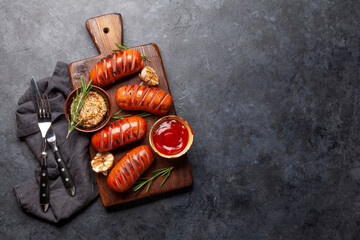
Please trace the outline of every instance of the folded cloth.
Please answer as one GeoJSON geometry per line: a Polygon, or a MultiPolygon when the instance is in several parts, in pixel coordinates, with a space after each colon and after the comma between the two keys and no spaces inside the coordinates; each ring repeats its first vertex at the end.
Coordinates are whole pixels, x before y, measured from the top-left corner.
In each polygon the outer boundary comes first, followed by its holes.
{"type": "Polygon", "coordinates": [[[79,132],[74,129],[66,140],[68,123],[65,116],[64,111],[65,100],[72,90],[68,70],[68,65],[62,62],[58,62],[52,76],[41,80],[37,82],[40,92],[48,94],[50,104],[52,112],[52,127],[57,136],[57,144],[61,155],[66,163],[75,183],[76,189],[76,193],[73,198],[67,193],[60,177],[57,164],[52,150],[49,146],[47,150],[48,156],[48,165],[50,192],[50,204],[49,209],[45,214],[41,209],[39,196],[41,139],[41,134],[37,122],[37,116],[31,98],[31,92],[29,88],[18,102],[18,107],[16,112],[17,130],[17,137],[24,139],[39,163],[35,172],[36,177],[13,187],[18,201],[23,210],[45,220],[55,223],[68,218],[75,213],[87,205],[99,195],[94,177],[90,164],[90,158],[88,149],[89,143],[89,136],[85,133],[79,132]]]}

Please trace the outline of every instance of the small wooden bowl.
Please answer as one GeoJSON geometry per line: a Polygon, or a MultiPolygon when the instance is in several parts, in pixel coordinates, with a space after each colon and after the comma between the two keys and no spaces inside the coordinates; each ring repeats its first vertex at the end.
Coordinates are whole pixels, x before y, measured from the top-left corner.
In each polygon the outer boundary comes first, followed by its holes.
{"type": "MultiPolygon", "coordinates": [[[[97,86],[91,85],[91,90],[89,91],[94,91],[101,95],[105,101],[106,107],[107,107],[107,111],[105,116],[101,122],[96,125],[92,127],[85,127],[80,125],[77,125],[76,129],[82,132],[94,132],[99,130],[105,126],[109,121],[111,116],[112,108],[111,104],[110,97],[106,91],[101,88],[97,86]]],[[[65,115],[68,120],[71,106],[73,99],[76,95],[76,90],[81,88],[77,88],[72,91],[67,98],[65,104],[65,115]]]]}
{"type": "Polygon", "coordinates": [[[193,142],[193,133],[192,129],[188,123],[187,121],[180,117],[175,115],[169,115],[161,118],[157,121],[153,125],[150,130],[149,137],[149,141],[150,145],[154,152],[155,152],[160,156],[164,158],[172,159],[174,158],[178,158],[185,154],[190,148],[193,142]],[[189,135],[188,142],[185,148],[180,153],[173,155],[167,155],[162,153],[157,150],[153,141],[153,136],[155,129],[163,122],[167,120],[176,120],[183,124],[187,130],[189,135]]]}

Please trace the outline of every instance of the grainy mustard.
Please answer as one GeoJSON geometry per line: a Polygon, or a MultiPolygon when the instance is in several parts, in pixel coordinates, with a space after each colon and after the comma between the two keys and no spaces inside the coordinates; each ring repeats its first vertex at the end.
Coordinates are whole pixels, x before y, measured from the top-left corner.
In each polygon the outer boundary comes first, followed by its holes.
{"type": "MultiPolygon", "coordinates": [[[[78,115],[78,119],[81,119],[80,125],[84,127],[91,127],[95,126],[101,122],[106,114],[107,110],[106,104],[105,101],[101,95],[94,91],[90,91],[84,102],[84,104],[80,111],[78,115]]],[[[72,113],[74,110],[73,103],[72,105],[71,110],[72,113]]]]}

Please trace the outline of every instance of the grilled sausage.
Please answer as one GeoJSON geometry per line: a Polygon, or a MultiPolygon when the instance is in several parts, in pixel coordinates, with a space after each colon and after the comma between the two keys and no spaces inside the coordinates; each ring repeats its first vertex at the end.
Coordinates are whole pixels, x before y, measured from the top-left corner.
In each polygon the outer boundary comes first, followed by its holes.
{"type": "Polygon", "coordinates": [[[111,123],[101,130],[93,135],[91,141],[92,144],[97,151],[102,152],[109,151],[118,147],[135,141],[141,139],[145,136],[147,128],[146,121],[142,117],[138,117],[134,116],[135,117],[129,117],[121,119],[111,123]]]}
{"type": "Polygon", "coordinates": [[[89,74],[89,79],[92,79],[92,84],[99,86],[104,86],[109,84],[116,80],[126,76],[130,75],[139,71],[144,67],[144,63],[142,59],[141,55],[137,50],[131,49],[125,49],[127,50],[117,51],[108,56],[101,59],[92,69],[89,74]]]}
{"type": "Polygon", "coordinates": [[[119,192],[123,192],[128,190],[153,162],[154,158],[152,153],[148,146],[143,145],[137,147],[133,149],[124,156],[112,169],[107,179],[107,183],[110,188],[115,191],[119,192]]]}
{"type": "Polygon", "coordinates": [[[164,115],[169,111],[172,104],[172,99],[171,95],[162,90],[157,87],[150,87],[146,85],[127,85],[118,89],[115,96],[116,102],[119,107],[125,110],[139,110],[146,111],[152,113],[156,115],[164,115]]]}

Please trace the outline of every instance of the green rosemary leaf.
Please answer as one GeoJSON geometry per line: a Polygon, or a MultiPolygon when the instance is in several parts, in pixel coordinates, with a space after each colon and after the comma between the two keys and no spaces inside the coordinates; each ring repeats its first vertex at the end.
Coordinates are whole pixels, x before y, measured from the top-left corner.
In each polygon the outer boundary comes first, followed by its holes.
{"type": "Polygon", "coordinates": [[[164,172],[160,175],[163,176],[167,174],[167,172],[164,172]]]}
{"type": "Polygon", "coordinates": [[[160,185],[161,188],[162,186],[165,182],[169,176],[171,172],[171,169],[167,174],[164,179],[160,185]]]}
{"type": "Polygon", "coordinates": [[[169,168],[162,168],[160,169],[154,170],[152,173],[154,174],[158,172],[164,171],[165,170],[169,168]]]}
{"type": "Polygon", "coordinates": [[[142,118],[148,117],[152,115],[151,113],[144,112],[136,114],[121,114],[122,110],[119,111],[111,116],[111,120],[114,121],[124,118],[134,116],[144,117],[142,118]]]}
{"type": "Polygon", "coordinates": [[[114,43],[119,49],[120,50],[124,50],[130,48],[125,45],[126,44],[122,45],[118,43],[114,42],[114,43]]]}
{"type": "Polygon", "coordinates": [[[147,117],[148,117],[152,115],[153,114],[145,112],[143,113],[135,114],[135,116],[144,117],[142,118],[147,117]]]}
{"type": "Polygon", "coordinates": [[[148,192],[148,190],[152,182],[153,181],[149,181],[147,185],[146,192],[148,192]]]}
{"type": "Polygon", "coordinates": [[[154,179],[155,179],[160,176],[165,176],[165,177],[160,186],[161,188],[169,176],[174,167],[167,167],[169,168],[164,168],[158,169],[152,172],[153,176],[140,178],[136,181],[134,188],[133,186],[133,191],[136,193],[138,191],[143,187],[146,185],[146,192],[147,192],[154,179]]]}
{"type": "Polygon", "coordinates": [[[142,56],[141,54],[141,56],[144,62],[145,61],[151,62],[148,57],[143,54],[142,56]]]}

